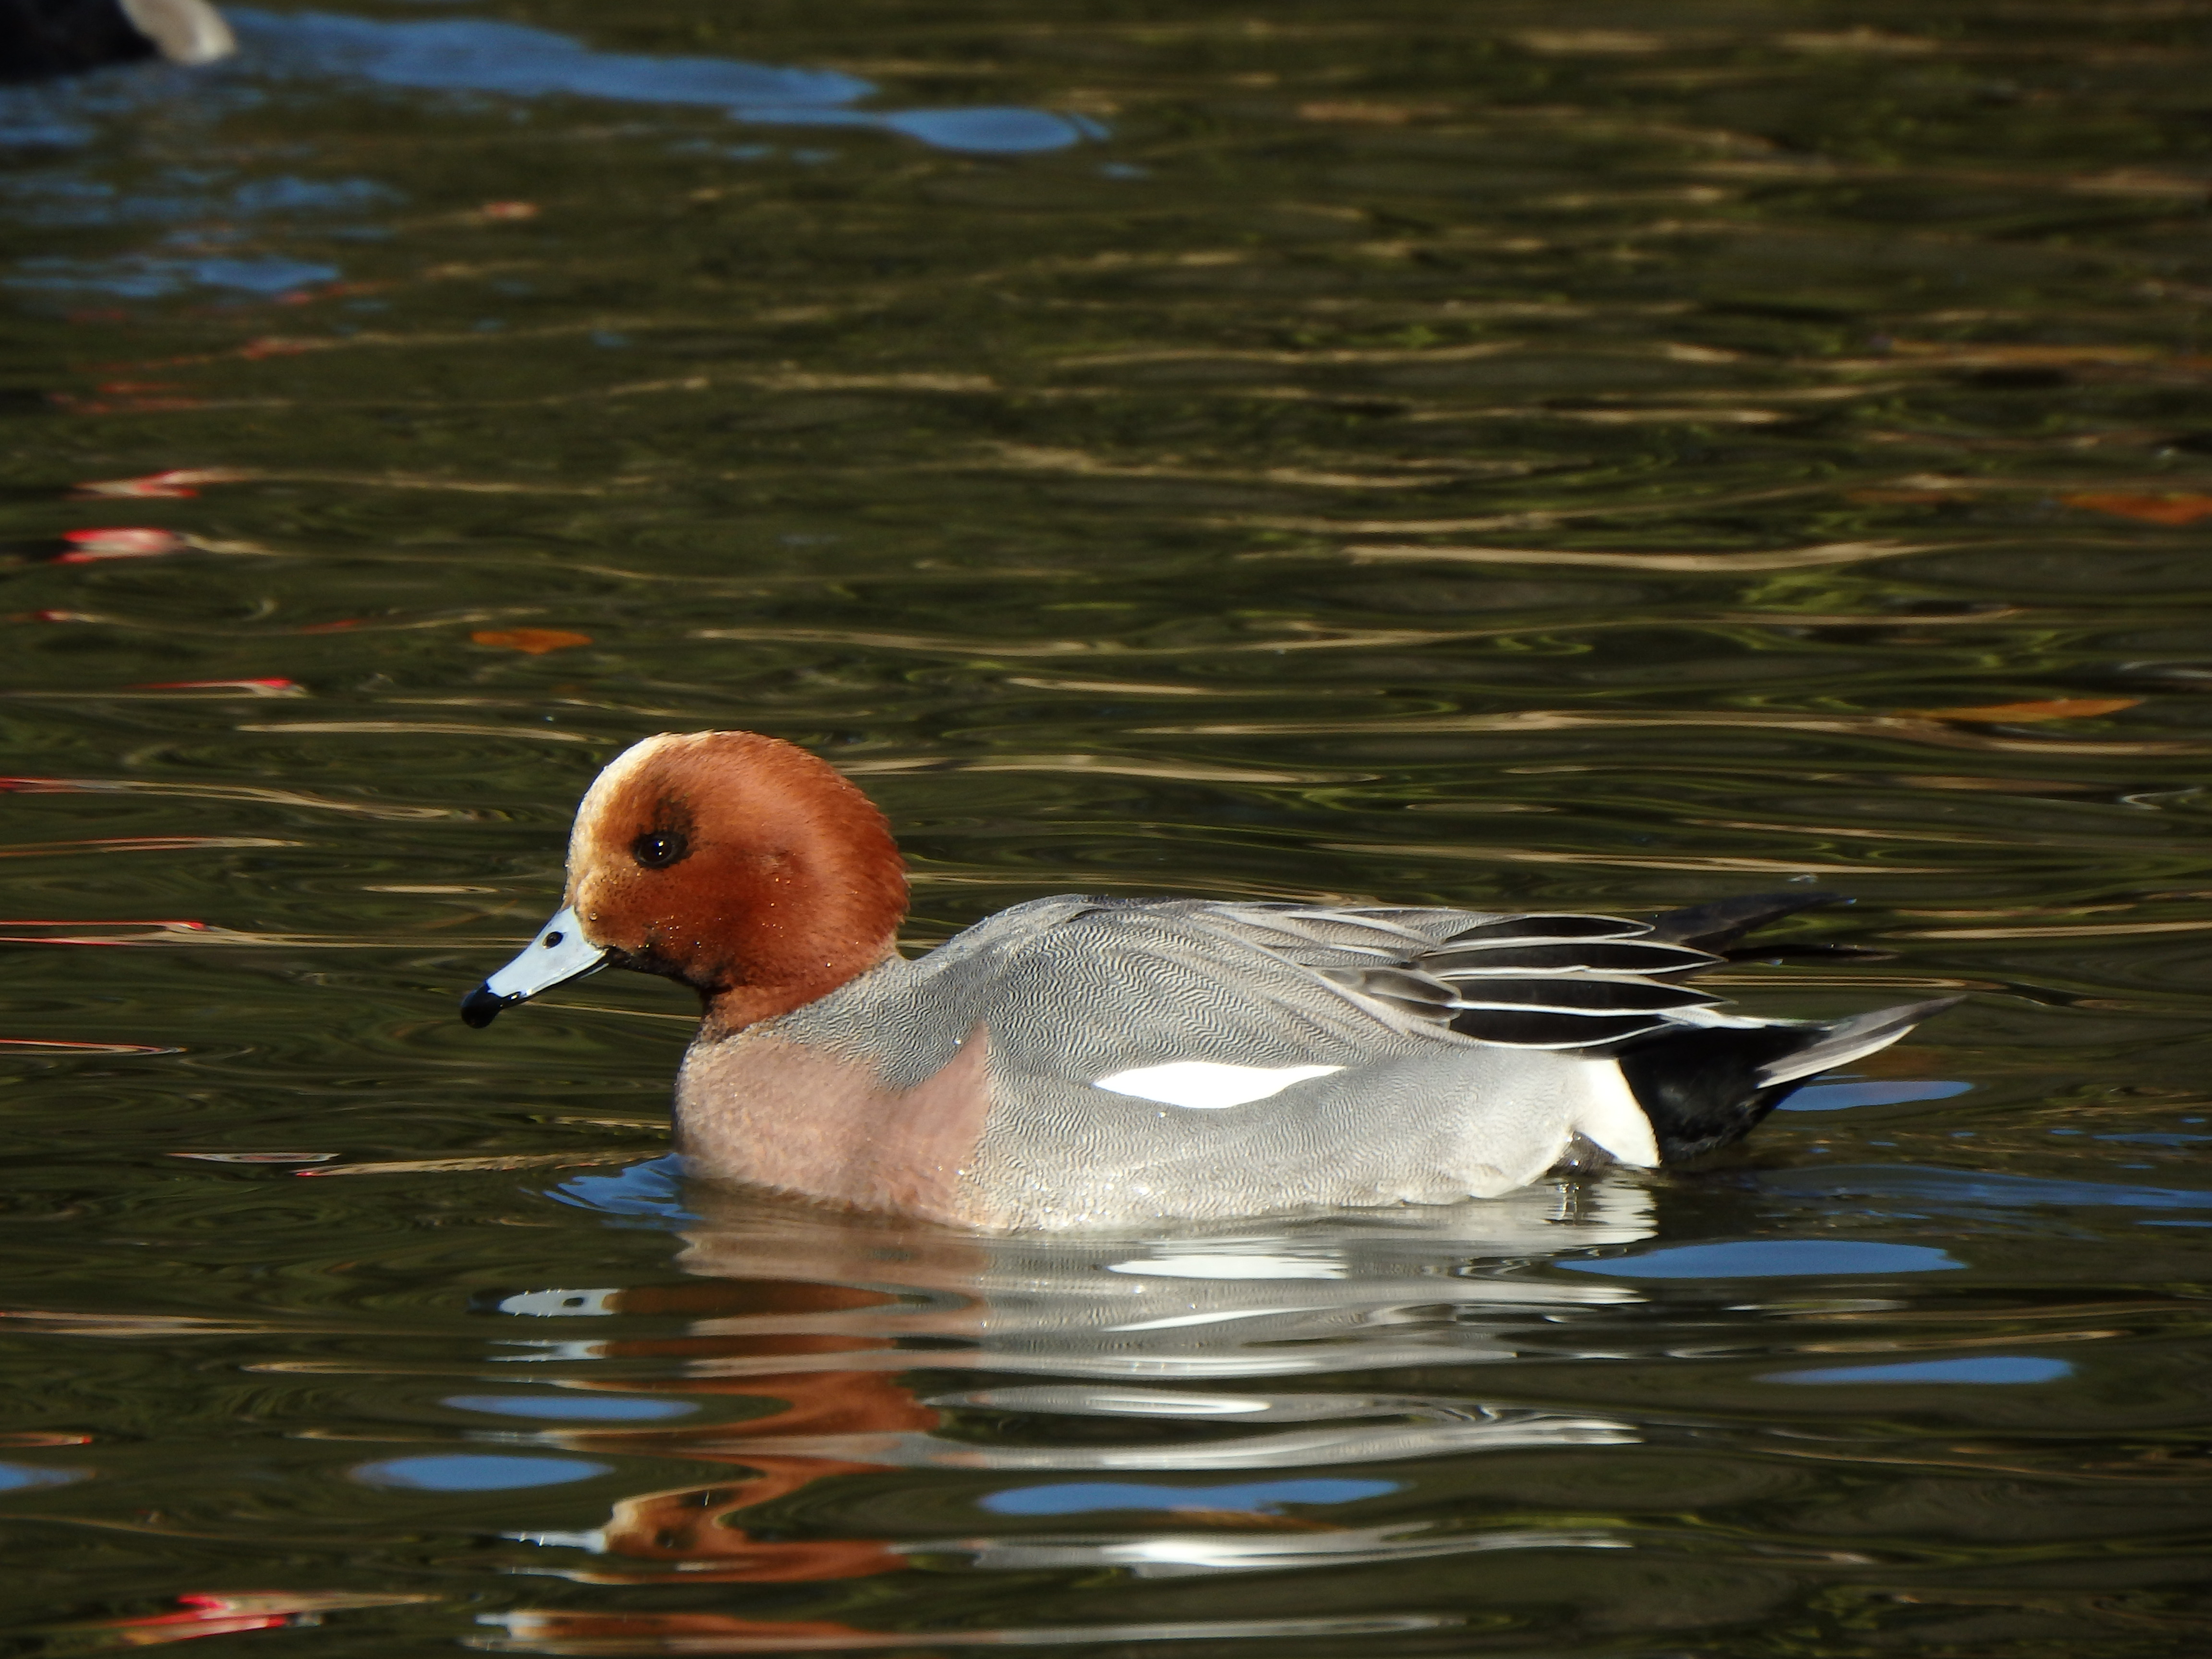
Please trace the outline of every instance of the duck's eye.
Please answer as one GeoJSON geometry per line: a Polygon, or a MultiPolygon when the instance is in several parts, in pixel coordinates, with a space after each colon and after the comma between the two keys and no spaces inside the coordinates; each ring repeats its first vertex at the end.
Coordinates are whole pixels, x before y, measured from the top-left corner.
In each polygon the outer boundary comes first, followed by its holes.
{"type": "Polygon", "coordinates": [[[648,869],[665,868],[684,858],[689,849],[682,835],[666,831],[650,831],[641,835],[632,842],[631,851],[634,858],[640,866],[648,869]]]}

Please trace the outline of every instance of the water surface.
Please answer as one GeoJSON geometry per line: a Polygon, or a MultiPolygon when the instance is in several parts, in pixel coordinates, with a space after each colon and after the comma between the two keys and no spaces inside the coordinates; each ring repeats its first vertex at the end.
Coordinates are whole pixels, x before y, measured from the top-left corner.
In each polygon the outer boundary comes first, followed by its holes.
{"type": "Polygon", "coordinates": [[[2206,10],[2193,4],[1093,6],[325,2],[241,9],[235,63],[0,91],[0,576],[5,579],[6,1265],[0,1619],[28,1651],[70,1654],[191,1638],[368,1653],[951,1653],[975,1644],[1120,1654],[2146,1656],[2201,1650],[2206,1605],[2212,755],[2212,156],[2206,10]],[[667,1087],[689,1012],[668,985],[603,975],[477,1034],[453,1006],[553,905],[569,806],[599,763],[642,733],[714,725],[767,730],[830,756],[884,805],[914,861],[918,945],[1008,902],[1065,890],[1648,909],[1796,886],[1853,899],[1791,923],[1792,957],[1723,976],[1760,1012],[1821,1016],[1963,991],[1970,1002],[1902,1046],[1804,1091],[1745,1148],[1697,1170],[1565,1175],[1497,1203],[1139,1237],[980,1240],[687,1189],[665,1158],[667,1087]]]}

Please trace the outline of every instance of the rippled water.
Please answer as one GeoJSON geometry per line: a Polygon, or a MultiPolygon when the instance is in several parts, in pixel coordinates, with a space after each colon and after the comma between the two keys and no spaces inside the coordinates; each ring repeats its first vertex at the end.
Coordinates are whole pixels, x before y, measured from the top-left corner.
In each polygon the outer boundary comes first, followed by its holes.
{"type": "Polygon", "coordinates": [[[2207,1642],[2207,1477],[2212,688],[2211,13],[2199,4],[921,5],[330,3],[239,11],[239,61],[0,92],[0,554],[6,556],[6,1201],[0,1608],[25,1647],[63,1655],[201,1637],[362,1652],[950,1652],[975,1644],[1218,1655],[2172,1655],[2207,1642]],[[825,752],[885,805],[915,860],[921,944],[1010,902],[1067,889],[1651,908],[1802,882],[1858,901],[1792,925],[1813,952],[1729,975],[1759,1011],[1827,1015],[1957,990],[1971,1000],[1904,1047],[1800,1093],[1747,1147],[1700,1170],[1567,1176],[1497,1203],[1146,1237],[972,1239],[687,1191],[660,1155],[685,1003],[665,983],[601,978],[476,1034],[453,1005],[550,907],[569,805],[599,763],[642,732],[756,726],[825,752]]]}

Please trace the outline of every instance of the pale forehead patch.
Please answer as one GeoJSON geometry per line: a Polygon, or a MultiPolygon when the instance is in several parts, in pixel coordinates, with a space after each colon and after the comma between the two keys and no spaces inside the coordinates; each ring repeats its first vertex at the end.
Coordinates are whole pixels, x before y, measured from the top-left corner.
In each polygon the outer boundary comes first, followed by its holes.
{"type": "Polygon", "coordinates": [[[1186,1109],[1218,1110],[1272,1097],[1294,1084],[1344,1070],[1341,1065],[1311,1065],[1267,1067],[1194,1060],[1130,1069],[1096,1080],[1096,1088],[1186,1109]]]}
{"type": "Polygon", "coordinates": [[[661,733],[641,739],[619,754],[604,768],[580,802],[572,828],[568,860],[573,872],[588,845],[589,836],[610,799],[647,763],[669,747],[692,740],[684,734],[661,733]]]}

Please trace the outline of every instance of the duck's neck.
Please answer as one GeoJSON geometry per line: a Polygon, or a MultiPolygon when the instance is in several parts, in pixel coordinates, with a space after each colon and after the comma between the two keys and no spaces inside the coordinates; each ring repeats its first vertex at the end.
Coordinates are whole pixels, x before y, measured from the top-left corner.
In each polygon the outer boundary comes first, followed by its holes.
{"type": "Polygon", "coordinates": [[[895,934],[885,934],[869,946],[837,952],[824,958],[819,970],[763,982],[739,981],[719,989],[702,991],[702,1038],[709,1040],[730,1035],[765,1020],[774,1019],[812,1002],[899,956],[895,934]]]}

